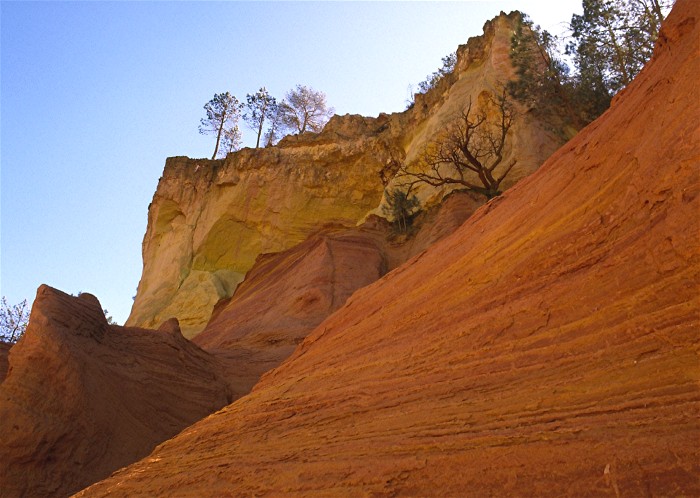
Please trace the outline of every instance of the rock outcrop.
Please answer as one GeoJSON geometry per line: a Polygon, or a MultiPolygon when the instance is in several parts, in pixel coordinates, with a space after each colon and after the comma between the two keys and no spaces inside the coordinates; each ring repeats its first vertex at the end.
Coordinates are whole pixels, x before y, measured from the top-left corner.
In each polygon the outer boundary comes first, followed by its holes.
{"type": "MultiPolygon", "coordinates": [[[[425,95],[417,95],[414,106],[406,112],[372,118],[350,115],[333,117],[320,134],[307,133],[285,138],[275,147],[263,149],[245,149],[229,155],[225,160],[197,160],[181,157],[168,159],[149,211],[148,226],[143,243],[143,273],[127,325],[154,328],[171,317],[178,318],[185,336],[193,337],[205,327],[217,302],[230,297],[260,254],[284,251],[304,241],[308,236],[329,223],[353,226],[364,220],[372,213],[380,215],[384,189],[393,187],[391,168],[398,162],[413,163],[427,143],[472,100],[476,103],[496,91],[514,74],[509,60],[510,40],[518,13],[503,15],[485,24],[483,36],[473,38],[458,50],[456,70],[425,95]]],[[[511,140],[505,151],[504,164],[517,155],[518,163],[510,175],[510,183],[534,171],[562,142],[524,112],[513,127],[511,140]]],[[[424,188],[417,193],[425,204],[435,204],[445,193],[445,189],[424,188]]]]}
{"type": "Polygon", "coordinates": [[[416,223],[420,228],[406,240],[400,234],[397,241],[390,224],[382,218],[373,217],[360,227],[327,226],[298,245],[280,253],[261,255],[231,298],[218,303],[211,319],[202,333],[193,338],[194,342],[223,361],[236,398],[249,393],[262,374],[280,365],[315,327],[344,304],[355,291],[376,281],[388,271],[450,234],[470,216],[482,202],[477,196],[463,192],[454,192],[439,205],[422,213],[416,223]]]}
{"type": "Polygon", "coordinates": [[[26,334],[12,349],[9,374],[0,387],[0,494],[5,498],[25,496],[38,497],[54,497],[67,496],[108,475],[113,471],[146,455],[159,443],[231,401],[232,396],[218,361],[181,336],[176,320],[167,322],[162,331],[148,331],[107,325],[99,300],[88,294],[73,297],[43,285],[37,293],[26,334]]]}
{"type": "Polygon", "coordinates": [[[211,320],[203,332],[194,338],[194,342],[217,356],[226,358],[232,381],[237,383],[237,394],[247,394],[263,372],[281,364],[314,328],[333,312],[342,306],[353,292],[379,279],[386,271],[386,259],[381,246],[383,233],[357,229],[345,229],[338,227],[327,227],[291,249],[275,254],[261,256],[231,299],[220,303],[211,320]]]}
{"type": "Polygon", "coordinates": [[[347,304],[315,329],[287,362],[264,377],[251,394],[182,432],[143,460],[82,492],[78,496],[163,496],[173,493],[202,496],[254,495],[341,496],[468,496],[501,495],[538,496],[694,496],[700,494],[698,327],[700,268],[700,206],[698,98],[700,4],[692,0],[678,0],[663,29],[653,60],[614,102],[612,108],[549,159],[537,172],[479,210],[457,232],[350,298],[347,304]]]}

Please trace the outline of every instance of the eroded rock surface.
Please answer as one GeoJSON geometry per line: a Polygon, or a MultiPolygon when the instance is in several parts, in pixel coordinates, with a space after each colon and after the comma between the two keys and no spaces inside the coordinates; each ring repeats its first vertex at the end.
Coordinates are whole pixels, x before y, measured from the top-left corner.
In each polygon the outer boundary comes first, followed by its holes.
{"type": "Polygon", "coordinates": [[[159,443],[196,421],[228,403],[232,395],[218,361],[182,337],[176,322],[168,322],[162,331],[149,331],[108,325],[98,300],[89,294],[73,297],[43,285],[38,291],[25,335],[12,349],[10,360],[11,372],[0,386],[0,494],[4,497],[64,497],[108,475],[113,471],[146,455],[159,443]]]}
{"type": "Polygon", "coordinates": [[[384,234],[353,228],[327,227],[293,248],[276,254],[261,256],[231,299],[221,303],[204,331],[195,338],[194,342],[213,354],[227,358],[232,382],[238,383],[240,394],[248,393],[261,374],[278,365],[289,356],[306,335],[334,311],[341,307],[354,291],[379,279],[386,272],[386,261],[381,246],[384,234]],[[233,357],[239,361],[230,362],[233,357]]]}
{"type": "Polygon", "coordinates": [[[415,234],[397,237],[389,223],[382,218],[374,217],[359,227],[326,226],[300,244],[280,253],[261,255],[231,298],[217,304],[212,318],[203,332],[192,339],[195,343],[222,360],[227,369],[227,377],[234,388],[236,397],[247,394],[263,373],[281,364],[316,326],[342,306],[355,291],[374,282],[386,273],[453,232],[484,202],[476,196],[463,192],[454,192],[443,203],[424,213],[416,220],[415,234]]]}
{"type": "Polygon", "coordinates": [[[372,285],[355,293],[345,306],[321,324],[284,365],[264,376],[252,393],[158,447],[150,456],[84,491],[78,496],[164,496],[174,492],[203,496],[251,495],[344,496],[473,496],[496,495],[549,496],[694,496],[700,494],[698,326],[700,263],[698,232],[700,143],[697,87],[700,4],[692,0],[678,0],[662,31],[654,59],[614,103],[613,108],[561,149],[536,173],[478,211],[458,231],[372,285]]]}

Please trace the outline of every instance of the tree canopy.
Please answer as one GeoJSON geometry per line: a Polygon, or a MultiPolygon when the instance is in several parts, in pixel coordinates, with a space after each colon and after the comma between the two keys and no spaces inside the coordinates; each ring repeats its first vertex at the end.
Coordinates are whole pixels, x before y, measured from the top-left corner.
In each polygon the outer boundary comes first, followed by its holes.
{"type": "Polygon", "coordinates": [[[280,106],[280,114],[281,122],[289,129],[297,133],[303,133],[307,131],[320,132],[325,124],[333,114],[334,110],[327,105],[325,93],[318,91],[306,86],[298,85],[288,92],[280,106]]]}
{"type": "Polygon", "coordinates": [[[632,80],[651,57],[661,23],[672,2],[665,0],[583,0],[583,15],[574,14],[571,19],[572,40],[567,46],[568,53],[572,55],[581,76],[582,82],[601,82],[610,94],[615,94],[632,80]]]}
{"type": "Polygon", "coordinates": [[[262,142],[265,147],[273,146],[284,136],[290,133],[320,132],[335,110],[327,105],[325,93],[303,85],[297,85],[294,89],[290,90],[282,101],[274,98],[264,86],[252,94],[247,94],[245,104],[240,103],[236,97],[227,92],[216,94],[204,107],[207,116],[202,119],[199,128],[200,134],[211,134],[217,136],[212,159],[221,157],[240,148],[243,142],[243,135],[238,124],[240,117],[256,135],[256,148],[260,147],[262,142]]]}
{"type": "Polygon", "coordinates": [[[583,0],[583,14],[572,16],[570,26],[571,34],[563,52],[560,48],[564,42],[537,26],[523,13],[511,41],[511,60],[516,71],[516,78],[506,85],[512,97],[525,105],[533,112],[556,127],[563,122],[579,129],[595,119],[607,109],[613,96],[631,81],[651,57],[661,23],[672,4],[671,0],[583,0]],[[564,61],[569,56],[570,64],[564,61]]]}
{"type": "Polygon", "coordinates": [[[247,101],[245,105],[246,111],[242,117],[251,129],[257,132],[256,148],[260,147],[260,142],[266,121],[270,121],[276,117],[278,105],[275,98],[271,96],[265,87],[261,87],[255,94],[247,94],[247,101]]]}
{"type": "MultiPolygon", "coordinates": [[[[558,52],[557,38],[533,23],[526,15],[521,15],[511,39],[511,61],[516,71],[516,78],[507,83],[507,88],[510,95],[524,105],[539,117],[555,128],[561,127],[561,118],[580,129],[585,120],[580,114],[580,110],[574,103],[572,87],[568,67],[562,60],[558,52]]],[[[605,107],[610,103],[606,100],[605,107]]]]}
{"type": "Polygon", "coordinates": [[[225,156],[229,153],[240,149],[242,142],[242,134],[238,125],[236,125],[231,128],[225,129],[222,134],[220,151],[222,156],[226,157],[225,156]]]}
{"type": "Polygon", "coordinates": [[[5,297],[2,297],[0,304],[0,341],[8,343],[15,343],[21,338],[25,331],[28,324],[30,311],[27,301],[25,300],[15,305],[10,305],[5,297]]]}
{"type": "Polygon", "coordinates": [[[238,129],[237,123],[240,116],[241,105],[236,97],[227,92],[216,94],[204,107],[206,114],[206,118],[202,118],[199,130],[200,134],[212,134],[216,135],[216,141],[212,159],[215,159],[219,153],[222,139],[227,140],[228,153],[240,145],[240,139],[237,145],[235,139],[236,134],[234,130],[238,129]]]}

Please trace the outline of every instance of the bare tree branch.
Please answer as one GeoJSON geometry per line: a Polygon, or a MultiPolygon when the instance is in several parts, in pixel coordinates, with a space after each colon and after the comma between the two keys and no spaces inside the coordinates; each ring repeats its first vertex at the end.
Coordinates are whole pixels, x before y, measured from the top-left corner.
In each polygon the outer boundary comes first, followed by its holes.
{"type": "Polygon", "coordinates": [[[425,184],[436,187],[447,185],[460,185],[467,189],[480,193],[490,198],[500,195],[500,184],[516,164],[514,159],[498,176],[494,176],[496,168],[502,163],[504,149],[516,114],[510,104],[505,88],[498,96],[489,98],[487,105],[493,108],[497,117],[490,119],[487,109],[474,110],[471,99],[459,115],[432,141],[427,144],[417,162],[417,168],[410,168],[404,163],[398,168],[397,177],[407,179],[401,183],[410,189],[419,184],[425,184]]]}

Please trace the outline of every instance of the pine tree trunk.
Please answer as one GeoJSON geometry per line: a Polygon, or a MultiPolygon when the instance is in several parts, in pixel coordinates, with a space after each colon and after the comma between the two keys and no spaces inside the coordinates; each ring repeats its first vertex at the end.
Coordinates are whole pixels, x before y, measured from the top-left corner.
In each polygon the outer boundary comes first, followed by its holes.
{"type": "Polygon", "coordinates": [[[620,72],[622,73],[624,86],[627,86],[630,82],[630,78],[624,59],[623,55],[622,50],[615,35],[614,31],[607,18],[605,18],[606,27],[611,39],[615,53],[620,72]]]}
{"type": "Polygon", "coordinates": [[[259,148],[261,135],[262,134],[264,119],[264,114],[260,119],[259,127],[258,131],[256,144],[256,148],[259,148]]]}
{"type": "Polygon", "coordinates": [[[211,159],[214,160],[216,157],[219,148],[221,136],[222,134],[225,121],[225,113],[222,117],[220,124],[218,128],[217,138],[216,140],[215,149],[211,159]]]}

